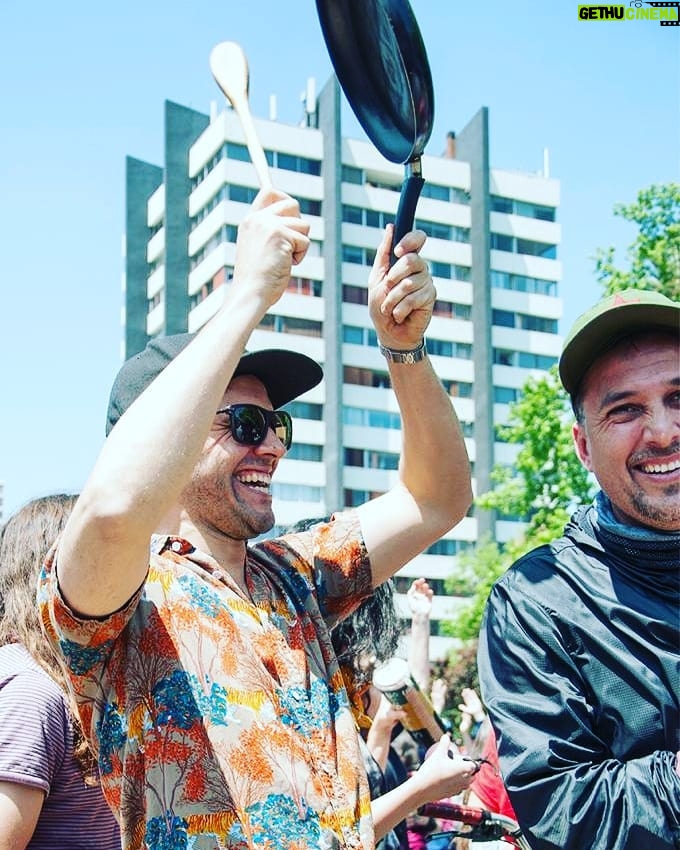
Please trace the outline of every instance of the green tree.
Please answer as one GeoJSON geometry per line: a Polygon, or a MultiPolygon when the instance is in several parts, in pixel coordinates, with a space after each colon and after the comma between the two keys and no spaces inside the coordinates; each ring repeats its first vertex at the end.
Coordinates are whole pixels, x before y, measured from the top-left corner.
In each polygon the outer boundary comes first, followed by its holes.
{"type": "Polygon", "coordinates": [[[627,251],[630,267],[627,271],[617,268],[614,263],[615,248],[611,247],[599,250],[596,255],[596,277],[603,287],[605,294],[612,294],[627,288],[634,288],[658,291],[675,300],[680,300],[680,183],[655,184],[639,192],[635,202],[628,204],[619,204],[614,207],[613,214],[638,225],[638,235],[627,251]]]}
{"type": "Polygon", "coordinates": [[[593,487],[588,474],[576,456],[571,433],[573,417],[566,395],[560,384],[556,366],[540,377],[528,379],[518,400],[510,407],[508,423],[498,428],[499,436],[504,442],[521,446],[512,467],[497,465],[492,472],[495,488],[477,499],[477,504],[484,509],[494,509],[503,515],[519,519],[527,523],[524,536],[537,545],[560,535],[565,523],[576,505],[591,499],[593,487]]]}
{"type": "Polygon", "coordinates": [[[460,595],[460,580],[462,575],[464,582],[464,588],[471,597],[470,602],[462,607],[454,620],[440,622],[440,634],[457,638],[463,642],[477,640],[485,603],[493,583],[507,569],[511,562],[511,556],[500,548],[496,541],[485,540],[460,555],[455,576],[445,580],[446,593],[460,595]]]}

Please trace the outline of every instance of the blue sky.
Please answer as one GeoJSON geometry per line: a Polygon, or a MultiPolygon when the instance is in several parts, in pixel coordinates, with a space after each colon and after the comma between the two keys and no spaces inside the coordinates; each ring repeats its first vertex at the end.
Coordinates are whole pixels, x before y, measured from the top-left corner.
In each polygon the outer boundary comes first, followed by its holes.
{"type": "MultiPolygon", "coordinates": [[[[5,517],[30,498],[50,492],[81,489],[102,443],[108,390],[120,364],[121,242],[124,224],[124,161],[127,154],[162,165],[163,102],[169,99],[208,113],[211,101],[224,102],[210,74],[208,60],[212,46],[225,39],[240,42],[249,60],[251,109],[256,116],[267,116],[270,94],[276,94],[279,120],[296,123],[303,117],[300,96],[312,76],[320,89],[332,72],[312,0],[253,0],[249,4],[210,0],[119,0],[115,3],[4,0],[0,8],[0,249],[3,327],[0,336],[0,480],[5,484],[5,517]]],[[[551,175],[561,180],[561,207],[564,319],[560,332],[597,297],[592,258],[598,247],[617,246],[619,263],[636,232],[611,214],[614,203],[633,201],[639,189],[680,176],[680,27],[662,27],[656,22],[580,22],[572,0],[465,3],[454,0],[411,0],[429,55],[435,87],[436,118],[427,153],[440,154],[447,131],[460,129],[483,104],[489,108],[492,166],[536,172],[542,168],[544,147],[550,151],[551,175]]],[[[363,136],[346,107],[346,134],[363,136]]]]}

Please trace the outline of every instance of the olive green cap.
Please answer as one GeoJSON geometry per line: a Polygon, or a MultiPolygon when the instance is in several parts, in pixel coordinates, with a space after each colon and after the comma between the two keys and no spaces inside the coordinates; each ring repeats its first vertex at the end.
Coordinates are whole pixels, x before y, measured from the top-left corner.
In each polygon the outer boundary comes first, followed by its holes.
{"type": "Polygon", "coordinates": [[[660,293],[647,290],[628,289],[606,297],[580,316],[575,322],[565,340],[559,363],[559,375],[564,388],[573,397],[586,373],[595,360],[625,337],[635,333],[658,330],[675,332],[680,340],[680,303],[672,300],[660,293]]]}

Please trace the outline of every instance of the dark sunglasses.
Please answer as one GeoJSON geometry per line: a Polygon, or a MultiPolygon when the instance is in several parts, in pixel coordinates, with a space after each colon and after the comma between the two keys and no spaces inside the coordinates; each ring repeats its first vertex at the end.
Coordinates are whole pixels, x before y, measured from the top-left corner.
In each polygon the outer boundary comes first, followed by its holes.
{"type": "Polygon", "coordinates": [[[241,445],[256,446],[264,442],[270,427],[288,451],[292,442],[292,419],[288,412],[281,410],[272,411],[250,403],[230,405],[220,409],[215,413],[227,415],[228,425],[235,441],[241,445]]]}

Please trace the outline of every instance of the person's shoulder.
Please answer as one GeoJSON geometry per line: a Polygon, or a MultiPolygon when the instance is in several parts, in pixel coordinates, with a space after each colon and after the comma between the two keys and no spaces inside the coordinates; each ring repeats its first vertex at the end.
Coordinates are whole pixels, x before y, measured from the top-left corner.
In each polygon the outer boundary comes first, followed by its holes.
{"type": "Polygon", "coordinates": [[[534,548],[517,558],[510,566],[494,583],[491,593],[492,597],[500,596],[520,597],[526,600],[533,599],[538,602],[547,603],[562,583],[562,573],[572,570],[572,562],[581,556],[572,540],[563,536],[534,548]]]}
{"type": "Polygon", "coordinates": [[[58,683],[41,667],[24,647],[18,644],[14,644],[0,647],[0,699],[6,711],[9,704],[21,706],[21,711],[29,713],[34,710],[39,713],[45,712],[54,718],[60,717],[63,724],[67,722],[69,712],[64,693],[58,683]]]}
{"type": "Polygon", "coordinates": [[[559,557],[565,542],[564,538],[557,538],[551,542],[543,544],[532,549],[517,558],[500,579],[518,579],[524,577],[536,576],[547,571],[553,571],[556,561],[559,557]]]}

